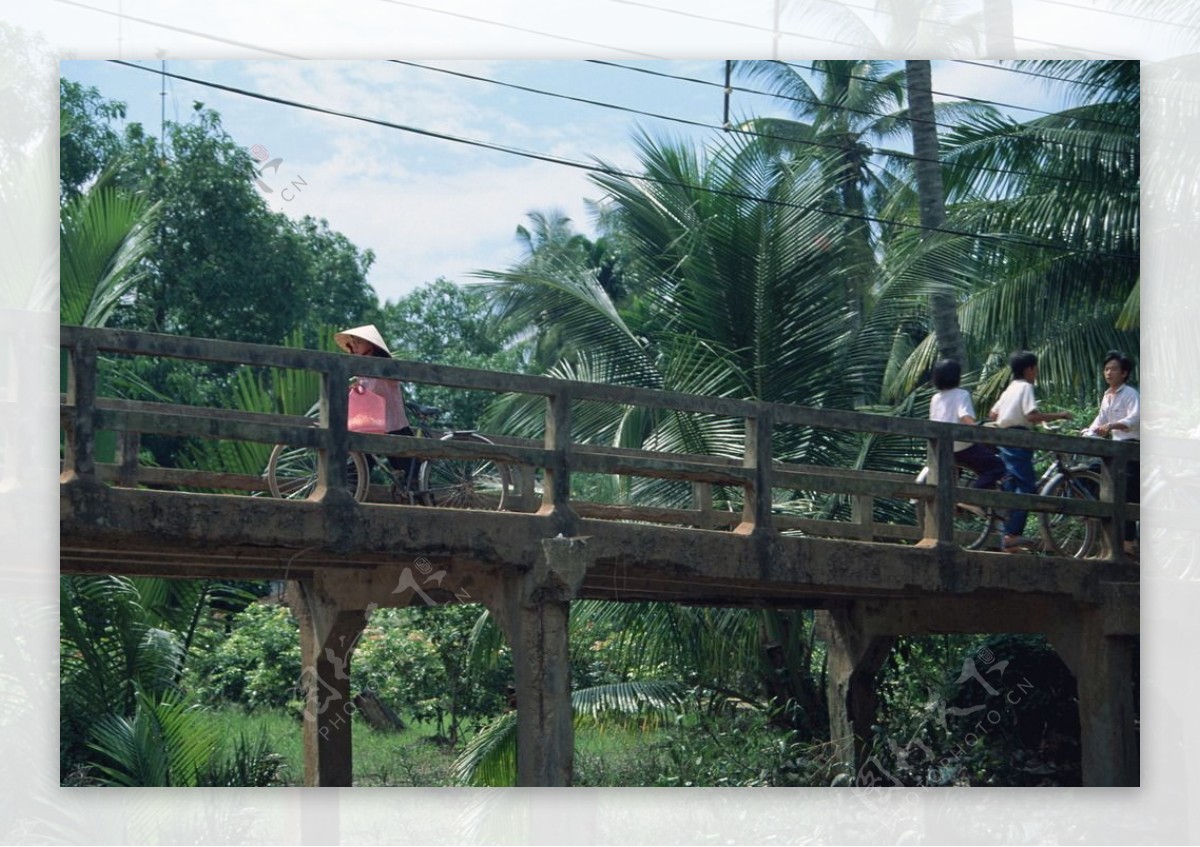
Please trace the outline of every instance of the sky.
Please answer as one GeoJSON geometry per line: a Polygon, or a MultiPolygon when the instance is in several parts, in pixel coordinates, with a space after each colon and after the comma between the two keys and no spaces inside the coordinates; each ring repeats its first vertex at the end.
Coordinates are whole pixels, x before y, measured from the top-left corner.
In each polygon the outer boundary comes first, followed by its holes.
{"type": "MultiPolygon", "coordinates": [[[[140,61],[137,68],[102,60],[74,60],[61,63],[61,76],[96,88],[106,97],[127,103],[127,120],[140,122],[157,137],[161,120],[189,121],[196,101],[218,111],[230,136],[261,162],[261,192],[271,207],[292,217],[320,217],[377,258],[368,278],[381,300],[394,300],[440,277],[469,284],[478,269],[503,270],[522,256],[515,232],[530,212],[560,210],[570,217],[580,233],[595,234],[586,200],[602,197],[586,170],[269,102],[166,76],[159,74],[163,61],[140,61]]],[[[165,62],[166,72],[446,135],[592,165],[599,160],[623,169],[637,169],[636,137],[642,133],[716,144],[725,117],[724,62],[719,60],[668,61],[620,60],[606,64],[584,60],[490,61],[280,60],[165,62]]],[[[1055,108],[1043,80],[991,67],[937,61],[932,82],[936,91],[1040,109],[1055,108]]],[[[785,102],[737,89],[763,90],[763,83],[735,78],[729,106],[732,122],[752,114],[787,116],[785,102]]],[[[1037,113],[1008,110],[1026,119],[1037,113]]]]}

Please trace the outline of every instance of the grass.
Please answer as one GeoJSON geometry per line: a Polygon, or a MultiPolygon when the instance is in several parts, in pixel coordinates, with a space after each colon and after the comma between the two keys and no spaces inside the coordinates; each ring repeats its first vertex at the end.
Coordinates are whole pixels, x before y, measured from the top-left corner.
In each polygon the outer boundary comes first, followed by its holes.
{"type": "MultiPolygon", "coordinates": [[[[382,731],[376,730],[355,716],[352,733],[353,759],[353,785],[358,786],[432,787],[452,785],[452,765],[457,753],[434,740],[435,729],[432,725],[408,721],[406,729],[399,731],[382,731]]],[[[304,785],[303,730],[301,718],[279,710],[258,710],[251,712],[232,707],[209,712],[210,719],[216,722],[224,736],[233,737],[243,732],[252,739],[265,732],[272,750],[283,757],[285,764],[282,775],[284,785],[304,785]]]]}

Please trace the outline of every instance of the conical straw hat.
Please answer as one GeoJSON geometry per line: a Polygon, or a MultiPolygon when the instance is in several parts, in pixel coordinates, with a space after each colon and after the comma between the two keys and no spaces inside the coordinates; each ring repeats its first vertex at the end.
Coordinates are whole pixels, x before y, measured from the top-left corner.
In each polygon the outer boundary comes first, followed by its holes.
{"type": "Polygon", "coordinates": [[[349,353],[348,342],[351,337],[362,339],[372,344],[390,358],[391,352],[373,323],[336,333],[333,338],[340,348],[349,353]]]}

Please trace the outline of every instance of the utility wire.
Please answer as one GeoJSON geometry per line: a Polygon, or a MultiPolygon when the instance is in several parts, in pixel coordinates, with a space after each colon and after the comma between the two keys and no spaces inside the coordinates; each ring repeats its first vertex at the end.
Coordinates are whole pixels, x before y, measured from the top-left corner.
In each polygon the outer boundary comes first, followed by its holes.
{"type": "Polygon", "coordinates": [[[110,16],[114,16],[121,20],[135,21],[155,28],[177,32],[201,38],[227,45],[261,52],[267,54],[287,58],[299,59],[304,57],[271,49],[258,45],[252,44],[144,18],[89,5],[71,0],[53,0],[59,3],[80,8],[110,16]]]}
{"type": "MultiPolygon", "coordinates": [[[[660,6],[635,0],[609,0],[617,4],[641,7],[683,17],[703,19],[763,31],[768,33],[795,37],[852,47],[860,50],[873,48],[860,42],[849,42],[830,37],[815,37],[809,34],[787,30],[779,30],[743,22],[704,17],[691,12],[660,6]]],[[[880,14],[896,17],[902,16],[898,13],[881,8],[871,8],[847,3],[842,0],[818,0],[842,9],[851,9],[874,14],[880,14]]],[[[1080,48],[1048,41],[1020,36],[1014,36],[1014,40],[1065,50],[1079,50],[1080,48]]],[[[948,22],[923,18],[918,16],[915,21],[949,29],[953,28],[974,31],[974,29],[948,22]]],[[[1127,59],[1130,57],[1096,50],[1089,50],[1090,53],[1114,59],[1127,59]]],[[[856,22],[862,23],[857,17],[852,16],[856,22]]]]}
{"type": "Polygon", "coordinates": [[[547,37],[562,41],[584,45],[647,58],[664,58],[659,56],[634,50],[576,38],[479,17],[402,0],[380,0],[378,1],[392,5],[460,19],[524,33],[547,37]]]}
{"type": "Polygon", "coordinates": [[[970,60],[954,59],[949,61],[958,64],[968,65],[1010,73],[1035,77],[1081,86],[1088,86],[1116,92],[1121,90],[1118,87],[1098,82],[1071,79],[1050,74],[1018,68],[1008,67],[996,64],[970,60]]]}
{"type": "Polygon", "coordinates": [[[597,163],[591,164],[533,151],[468,138],[300,102],[172,72],[150,68],[123,60],[107,60],[114,64],[153,74],[158,73],[176,79],[246,97],[321,114],[344,118],[422,136],[564,166],[599,174],[652,183],[789,208],[846,219],[969,238],[1084,255],[1095,255],[1107,258],[1139,261],[1138,255],[1066,246],[1018,236],[971,232],[943,227],[927,227],[905,221],[851,213],[812,205],[771,199],[743,192],[699,186],[681,181],[635,173],[597,163]]]}
{"type": "MultiPolygon", "coordinates": [[[[1163,21],[1127,12],[1084,6],[1059,0],[1039,0],[1039,2],[1051,5],[1056,5],[1074,9],[1147,22],[1159,25],[1194,31],[1200,31],[1200,26],[1192,24],[1163,21]]],[[[1188,8],[1183,3],[1176,8],[1188,8]]]]}
{"type": "MultiPolygon", "coordinates": [[[[1058,112],[979,98],[931,89],[931,94],[957,98],[963,101],[1020,110],[1048,116],[1059,114],[1058,112]]],[[[1125,130],[1136,128],[1134,124],[1119,123],[1081,116],[1073,116],[1074,120],[1082,121],[1125,130]]],[[[835,75],[832,71],[816,67],[815,64],[803,65],[773,60],[791,68],[807,70],[814,73],[821,73],[827,75],[835,75]]],[[[844,74],[848,78],[878,85],[883,85],[881,81],[855,74],[844,74]]]]}
{"type": "MultiPolygon", "coordinates": [[[[585,60],[591,63],[641,73],[709,86],[723,88],[719,83],[692,77],[678,75],[601,60],[585,60]]],[[[819,104],[823,108],[863,115],[869,117],[890,118],[901,121],[913,121],[906,115],[893,115],[837,104],[819,104]]],[[[769,97],[780,100],[808,105],[814,105],[813,101],[785,94],[733,85],[732,90],[749,94],[769,97]]],[[[1028,139],[1024,134],[1013,132],[993,133],[993,137],[1002,138],[1028,139]]],[[[1090,150],[1089,146],[1068,141],[1056,141],[1059,146],[1090,150]]],[[[962,129],[960,125],[934,121],[935,126],[956,131],[962,129]]],[[[946,96],[958,97],[951,94],[946,96]]]]}
{"type": "MultiPolygon", "coordinates": [[[[842,152],[845,148],[838,144],[813,140],[805,140],[737,127],[731,127],[648,111],[603,101],[569,95],[439,67],[403,60],[387,60],[395,64],[481,82],[534,94],[623,112],[704,129],[731,131],[747,136],[787,142],[800,146],[821,148],[842,152]]],[[[1039,176],[1044,179],[1068,182],[1078,185],[1096,184],[1096,181],[1058,175],[1038,174],[979,164],[974,166],[964,162],[955,162],[917,156],[899,151],[874,149],[873,155],[910,162],[930,161],[946,167],[983,171],[1012,176],[1039,176]]],[[[753,92],[771,96],[770,92],[753,92]]],[[[733,90],[748,90],[735,87],[729,87],[733,90]]],[[[900,118],[911,122],[911,118],[900,118]]]]}

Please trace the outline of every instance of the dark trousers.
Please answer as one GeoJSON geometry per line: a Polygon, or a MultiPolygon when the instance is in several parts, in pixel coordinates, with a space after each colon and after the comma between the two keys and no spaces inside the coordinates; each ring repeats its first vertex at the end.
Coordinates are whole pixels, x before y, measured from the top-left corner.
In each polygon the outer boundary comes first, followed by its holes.
{"type": "Polygon", "coordinates": [[[976,477],[972,487],[978,489],[985,489],[992,488],[1003,478],[1005,471],[1005,465],[994,448],[979,444],[971,444],[966,448],[954,453],[955,463],[973,471],[976,477]]]}
{"type": "MultiPolygon", "coordinates": [[[[387,460],[391,468],[400,474],[401,478],[404,482],[405,487],[411,488],[415,482],[415,476],[418,465],[416,458],[406,457],[388,456],[387,460]]],[[[411,436],[415,433],[410,426],[387,432],[393,435],[411,436]]]]}

